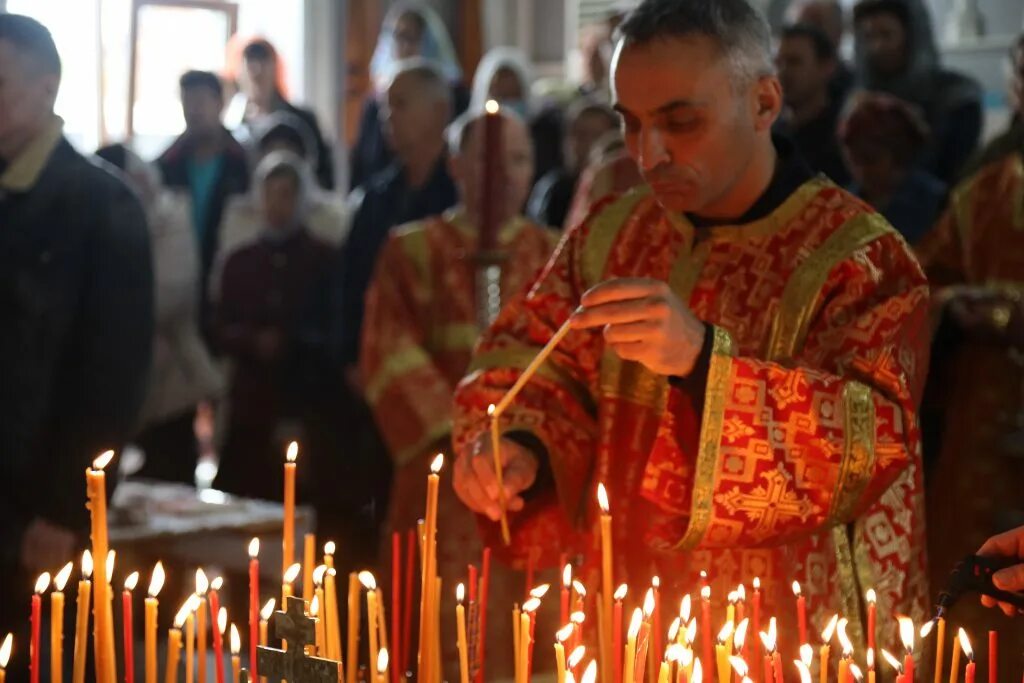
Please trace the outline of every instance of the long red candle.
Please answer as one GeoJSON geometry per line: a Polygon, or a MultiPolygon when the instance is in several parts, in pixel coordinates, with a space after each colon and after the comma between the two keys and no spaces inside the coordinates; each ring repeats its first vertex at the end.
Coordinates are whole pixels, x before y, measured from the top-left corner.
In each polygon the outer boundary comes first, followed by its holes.
{"type": "Polygon", "coordinates": [[[659,661],[664,657],[664,633],[662,629],[661,604],[660,591],[660,577],[654,576],[652,580],[652,585],[654,601],[653,620],[654,661],[659,661]]]}
{"type": "MultiPolygon", "coordinates": [[[[122,594],[123,640],[124,670],[124,675],[125,683],[134,683],[134,668],[133,619],[132,596],[132,591],[126,580],[126,584],[122,594]]],[[[135,576],[137,581],[138,574],[136,572],[131,576],[135,576]]]]}
{"type": "Polygon", "coordinates": [[[998,683],[998,632],[994,630],[988,631],[989,645],[989,649],[988,653],[989,659],[989,666],[988,677],[989,683],[998,683]]]}
{"type": "Polygon", "coordinates": [[[497,102],[491,100],[486,103],[486,113],[483,118],[484,134],[483,165],[483,184],[480,211],[480,249],[485,252],[497,249],[497,237],[502,206],[498,199],[503,187],[504,168],[502,162],[502,135],[503,121],[497,102]]]}
{"type": "Polygon", "coordinates": [[[402,645],[400,661],[403,673],[411,668],[409,658],[412,650],[411,641],[411,630],[414,582],[416,551],[418,546],[415,529],[410,529],[407,534],[405,569],[404,602],[402,620],[402,645]]]}
{"type": "Polygon", "coordinates": [[[215,658],[215,677],[216,683],[224,683],[223,633],[221,629],[221,609],[218,592],[224,581],[218,576],[211,584],[211,589],[208,594],[212,626],[212,639],[215,658]]]}
{"type": "Polygon", "coordinates": [[[877,597],[874,589],[870,589],[866,592],[867,612],[867,627],[868,631],[867,635],[868,649],[872,651],[876,651],[876,638],[875,633],[876,629],[877,609],[877,597]]]}
{"type": "Polygon", "coordinates": [[[570,610],[570,594],[572,578],[572,567],[567,562],[562,565],[562,583],[560,591],[560,610],[559,627],[565,626],[569,622],[570,610]]]}
{"type": "Polygon", "coordinates": [[[252,681],[258,680],[257,659],[257,648],[259,644],[260,599],[259,590],[259,563],[258,559],[259,545],[259,538],[253,538],[249,545],[250,560],[249,565],[249,633],[250,654],[249,667],[252,681]]]}
{"type": "Polygon", "coordinates": [[[477,675],[477,683],[483,683],[486,658],[487,622],[490,577],[491,549],[487,547],[483,549],[482,562],[482,571],[480,595],[479,620],[479,667],[477,675]]]}
{"type": "Polygon", "coordinates": [[[752,625],[753,631],[752,635],[756,638],[761,631],[761,601],[760,580],[758,576],[753,579],[752,612],[752,625]]]}
{"type": "Polygon", "coordinates": [[[796,597],[797,601],[798,631],[800,644],[808,643],[807,630],[807,617],[806,600],[802,593],[801,587],[799,583],[795,581],[793,583],[793,591],[796,597]]]}
{"type": "Polygon", "coordinates": [[[40,677],[40,641],[41,619],[41,595],[46,589],[50,582],[50,575],[44,572],[36,582],[35,591],[31,598],[31,622],[30,659],[30,671],[31,683],[39,683],[40,677]]]}
{"type": "MultiPolygon", "coordinates": [[[[402,662],[402,648],[401,635],[402,629],[401,594],[402,572],[401,555],[401,532],[393,532],[392,537],[392,551],[391,612],[392,616],[391,627],[391,645],[393,651],[391,655],[396,663],[402,662]]],[[[400,665],[390,666],[390,676],[392,683],[398,682],[401,669],[400,665]]]]}
{"type": "MultiPolygon", "coordinates": [[[[710,667],[712,663],[716,661],[713,657],[712,642],[712,633],[710,601],[711,592],[710,586],[706,585],[701,588],[701,619],[700,628],[702,639],[702,660],[706,666],[710,667]]],[[[702,580],[704,579],[704,575],[702,571],[702,580]]]]}

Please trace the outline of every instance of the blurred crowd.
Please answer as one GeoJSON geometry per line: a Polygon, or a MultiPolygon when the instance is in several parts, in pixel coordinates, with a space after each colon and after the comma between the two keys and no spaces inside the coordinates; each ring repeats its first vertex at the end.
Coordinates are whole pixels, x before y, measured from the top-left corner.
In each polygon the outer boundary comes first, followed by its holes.
{"type": "MultiPolygon", "coordinates": [[[[371,65],[372,84],[343,175],[313,112],[285,97],[281,62],[268,40],[247,42],[236,83],[199,70],[180,75],[185,130],[156,160],[141,160],[128,142],[78,151],[65,140],[52,106],[60,81],[60,61],[46,28],[23,16],[0,15],[0,376],[0,465],[9,488],[0,506],[5,522],[0,574],[19,577],[64,563],[82,537],[82,468],[103,449],[135,444],[145,455],[135,476],[194,485],[200,460],[218,464],[213,487],[242,496],[278,499],[285,445],[301,443],[301,500],[314,506],[321,536],[342,539],[353,567],[377,563],[379,539],[416,522],[414,489],[431,454],[446,447],[445,405],[417,405],[416,393],[389,391],[389,379],[415,369],[423,348],[433,351],[441,370],[416,381],[451,389],[464,373],[479,328],[473,297],[473,255],[481,219],[481,112],[487,99],[500,103],[505,135],[500,219],[516,264],[510,288],[525,287],[564,231],[583,221],[595,200],[643,182],[624,145],[608,82],[618,12],[586,34],[583,77],[577,84],[535,79],[528,58],[505,46],[487,53],[467,83],[442,20],[425,6],[399,2],[385,18],[371,65]]],[[[812,167],[878,210],[917,251],[935,287],[935,346],[931,385],[921,414],[931,495],[950,501],[982,485],[993,497],[975,511],[969,500],[948,520],[936,504],[936,531],[961,525],[975,547],[992,533],[1024,522],[1019,470],[1024,451],[1024,122],[1024,38],[1008,54],[1013,121],[1004,134],[982,146],[982,90],[972,78],[943,67],[923,0],[860,0],[848,16],[836,0],[794,0],[777,40],[777,67],[787,109],[776,125],[777,145],[793,145],[812,167]]]]}

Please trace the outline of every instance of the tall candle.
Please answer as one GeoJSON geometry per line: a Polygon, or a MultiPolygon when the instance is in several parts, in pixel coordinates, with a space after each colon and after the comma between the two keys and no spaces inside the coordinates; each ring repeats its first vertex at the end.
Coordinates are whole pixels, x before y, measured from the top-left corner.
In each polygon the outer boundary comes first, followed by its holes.
{"type": "Polygon", "coordinates": [[[0,646],[0,683],[5,683],[6,677],[6,670],[9,663],[11,653],[13,645],[13,635],[8,633],[0,646]]]}
{"type": "Polygon", "coordinates": [[[254,683],[258,678],[257,657],[259,618],[259,604],[260,600],[259,579],[259,562],[258,557],[260,544],[258,538],[254,538],[249,542],[248,553],[250,558],[249,565],[249,634],[250,638],[249,647],[249,670],[254,683]]]}
{"type": "MultiPolygon", "coordinates": [[[[295,520],[295,501],[296,461],[298,453],[298,446],[297,442],[291,442],[287,449],[284,467],[284,486],[283,503],[284,509],[283,532],[283,542],[282,547],[283,551],[282,572],[286,571],[295,563],[294,546],[295,520]]],[[[286,603],[283,597],[282,606],[286,603]]]]}
{"type": "Polygon", "coordinates": [[[378,629],[379,631],[378,607],[375,578],[371,572],[362,570],[359,574],[360,582],[366,590],[367,619],[368,637],[368,661],[372,663],[377,661],[379,650],[378,629]]]}
{"type": "MultiPolygon", "coordinates": [[[[600,531],[602,558],[602,602],[604,614],[607,620],[613,612],[613,554],[612,519],[607,491],[603,483],[598,483],[597,490],[597,499],[600,511],[600,531]]],[[[602,629],[600,635],[601,643],[605,652],[611,652],[612,635],[610,620],[602,629]]],[[[603,683],[610,683],[611,666],[604,666],[601,671],[603,683]]]]}
{"type": "Polygon", "coordinates": [[[305,533],[303,539],[303,571],[302,596],[304,601],[310,602],[315,594],[315,585],[313,579],[313,574],[317,566],[316,561],[316,545],[315,534],[309,533],[305,533]]]}
{"type": "Polygon", "coordinates": [[[197,649],[198,665],[198,683],[206,683],[207,656],[208,600],[209,581],[204,572],[201,568],[196,570],[196,593],[198,597],[198,606],[196,612],[197,649]]]}
{"type": "Polygon", "coordinates": [[[42,594],[47,588],[50,582],[50,574],[45,572],[38,577],[31,600],[31,610],[30,623],[31,629],[30,652],[30,677],[31,683],[39,683],[40,679],[41,613],[42,594]]]}
{"type": "Polygon", "coordinates": [[[530,633],[530,616],[528,612],[524,611],[520,615],[520,638],[519,663],[520,679],[521,683],[526,683],[530,680],[529,661],[529,654],[531,638],[530,633]]]}
{"type": "Polygon", "coordinates": [[[327,647],[327,659],[341,660],[340,629],[337,592],[336,570],[330,566],[325,572],[324,583],[325,612],[327,647]]]}
{"type": "Polygon", "coordinates": [[[63,632],[65,599],[64,590],[73,568],[73,562],[68,562],[54,578],[54,589],[51,594],[50,647],[50,661],[51,683],[62,683],[63,675],[63,632]]]}
{"type": "MultiPolygon", "coordinates": [[[[111,606],[111,593],[108,579],[104,571],[96,571],[93,606],[94,636],[94,658],[97,683],[114,683],[116,674],[116,665],[113,659],[113,628],[111,606]]],[[[99,562],[103,562],[108,554],[107,516],[106,507],[106,488],[104,468],[110,463],[114,456],[114,451],[104,451],[86,471],[88,506],[90,511],[92,555],[99,562]]]]}
{"type": "MultiPolygon", "coordinates": [[[[702,640],[702,659],[710,668],[712,660],[712,633],[710,603],[711,591],[710,586],[704,585],[701,589],[701,616],[700,629],[702,640]]],[[[702,577],[706,575],[702,571],[702,577]]]]}
{"type": "Polygon", "coordinates": [[[760,633],[761,629],[761,583],[759,577],[754,577],[752,584],[753,588],[752,601],[752,627],[755,634],[760,633]]]}
{"type": "Polygon", "coordinates": [[[875,589],[868,589],[865,596],[867,605],[867,645],[870,650],[876,650],[877,597],[875,589]]]}
{"type": "Polygon", "coordinates": [[[227,624],[226,610],[220,605],[219,596],[219,591],[223,584],[223,577],[217,577],[210,583],[209,602],[211,620],[215,620],[216,624],[212,629],[212,633],[215,667],[215,677],[216,683],[224,683],[223,639],[226,634],[227,624]]]}
{"type": "Polygon", "coordinates": [[[794,581],[792,587],[797,603],[798,629],[800,644],[808,643],[806,600],[798,581],[794,581]]]}
{"type": "Polygon", "coordinates": [[[161,563],[157,562],[153,570],[145,604],[144,619],[145,683],[157,683],[157,634],[158,612],[158,596],[165,581],[165,574],[161,563]]]}
{"type": "Polygon", "coordinates": [[[192,609],[191,609],[186,617],[185,626],[185,655],[186,683],[193,683],[195,676],[195,662],[194,658],[195,650],[195,611],[199,607],[198,596],[194,595],[190,599],[192,609]]]}
{"type": "Polygon", "coordinates": [[[439,482],[439,473],[443,465],[443,455],[439,455],[432,461],[427,483],[426,513],[424,527],[423,589],[421,595],[419,680],[425,683],[434,683],[433,676],[434,672],[431,665],[435,660],[433,649],[438,635],[434,630],[436,575],[436,537],[439,482]]]}
{"type": "Polygon", "coordinates": [[[240,676],[241,662],[240,657],[241,647],[240,636],[237,628],[235,624],[230,624],[230,647],[231,657],[232,683],[240,683],[240,676]]]}
{"type": "Polygon", "coordinates": [[[125,579],[122,597],[122,618],[123,648],[125,679],[125,683],[134,683],[134,673],[135,669],[134,656],[134,640],[132,596],[138,582],[139,572],[133,572],[125,579]]]}
{"type": "Polygon", "coordinates": [[[663,657],[665,652],[664,639],[664,633],[662,629],[661,603],[660,586],[660,577],[655,575],[652,579],[652,587],[654,602],[654,608],[652,618],[652,627],[654,638],[654,642],[652,662],[656,659],[663,657]]]}
{"type": "Polygon", "coordinates": [[[346,683],[356,683],[358,670],[358,649],[361,611],[360,600],[360,585],[358,576],[355,572],[349,574],[349,581],[347,601],[347,643],[346,660],[347,664],[346,675],[346,683]]]}
{"type": "Polygon", "coordinates": [[[92,556],[89,550],[84,550],[81,565],[81,578],[79,582],[76,605],[76,622],[72,677],[72,683],[84,683],[85,677],[86,655],[88,644],[88,633],[89,609],[91,594],[91,577],[93,569],[93,563],[92,556]]]}
{"type": "Polygon", "coordinates": [[[457,600],[456,611],[457,637],[457,644],[459,660],[460,683],[469,683],[469,667],[468,644],[465,608],[464,604],[465,594],[465,586],[461,583],[457,585],[456,596],[457,600]]]}
{"type": "Polygon", "coordinates": [[[998,632],[994,630],[989,630],[988,635],[989,648],[988,653],[989,664],[988,671],[988,679],[989,683],[998,683],[998,632]]]}
{"type": "MultiPolygon", "coordinates": [[[[410,668],[410,650],[414,576],[417,544],[416,539],[416,533],[414,529],[408,529],[406,537],[406,549],[403,600],[402,617],[402,641],[401,658],[397,662],[396,668],[401,667],[399,673],[407,672],[410,668]]],[[[481,612],[480,618],[481,630],[485,620],[485,614],[481,612]]]]}
{"type": "Polygon", "coordinates": [[[934,678],[934,683],[941,683],[944,664],[944,646],[946,634],[946,623],[944,617],[938,616],[936,622],[936,650],[934,678]]]}

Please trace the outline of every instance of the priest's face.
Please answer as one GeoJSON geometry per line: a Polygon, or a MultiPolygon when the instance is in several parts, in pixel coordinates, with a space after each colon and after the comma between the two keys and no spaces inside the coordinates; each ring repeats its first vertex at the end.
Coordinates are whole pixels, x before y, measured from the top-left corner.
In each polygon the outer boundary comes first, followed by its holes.
{"type": "MultiPolygon", "coordinates": [[[[504,191],[502,213],[502,219],[506,220],[520,213],[530,192],[534,168],[532,143],[526,126],[517,116],[504,116],[502,120],[504,164],[504,174],[500,190],[504,191]]],[[[451,173],[459,188],[462,202],[473,215],[478,214],[482,199],[483,178],[486,172],[483,160],[483,121],[478,119],[467,134],[459,154],[451,159],[451,173]]]]}
{"type": "Polygon", "coordinates": [[[660,203],[669,211],[695,213],[711,217],[741,214],[747,207],[733,207],[731,199],[741,186],[757,154],[762,154],[770,143],[770,129],[781,108],[780,88],[776,77],[743,77],[710,37],[659,38],[648,43],[627,46],[619,42],[612,69],[614,107],[621,115],[626,146],[660,203]]]}

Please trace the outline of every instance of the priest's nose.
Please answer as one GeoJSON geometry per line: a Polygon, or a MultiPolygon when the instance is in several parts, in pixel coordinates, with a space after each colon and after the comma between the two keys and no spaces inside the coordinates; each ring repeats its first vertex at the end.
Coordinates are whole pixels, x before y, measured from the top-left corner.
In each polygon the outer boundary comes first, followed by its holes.
{"type": "Polygon", "coordinates": [[[651,126],[642,128],[639,134],[639,157],[637,161],[643,171],[650,171],[671,160],[667,150],[662,132],[657,127],[651,126]]]}

